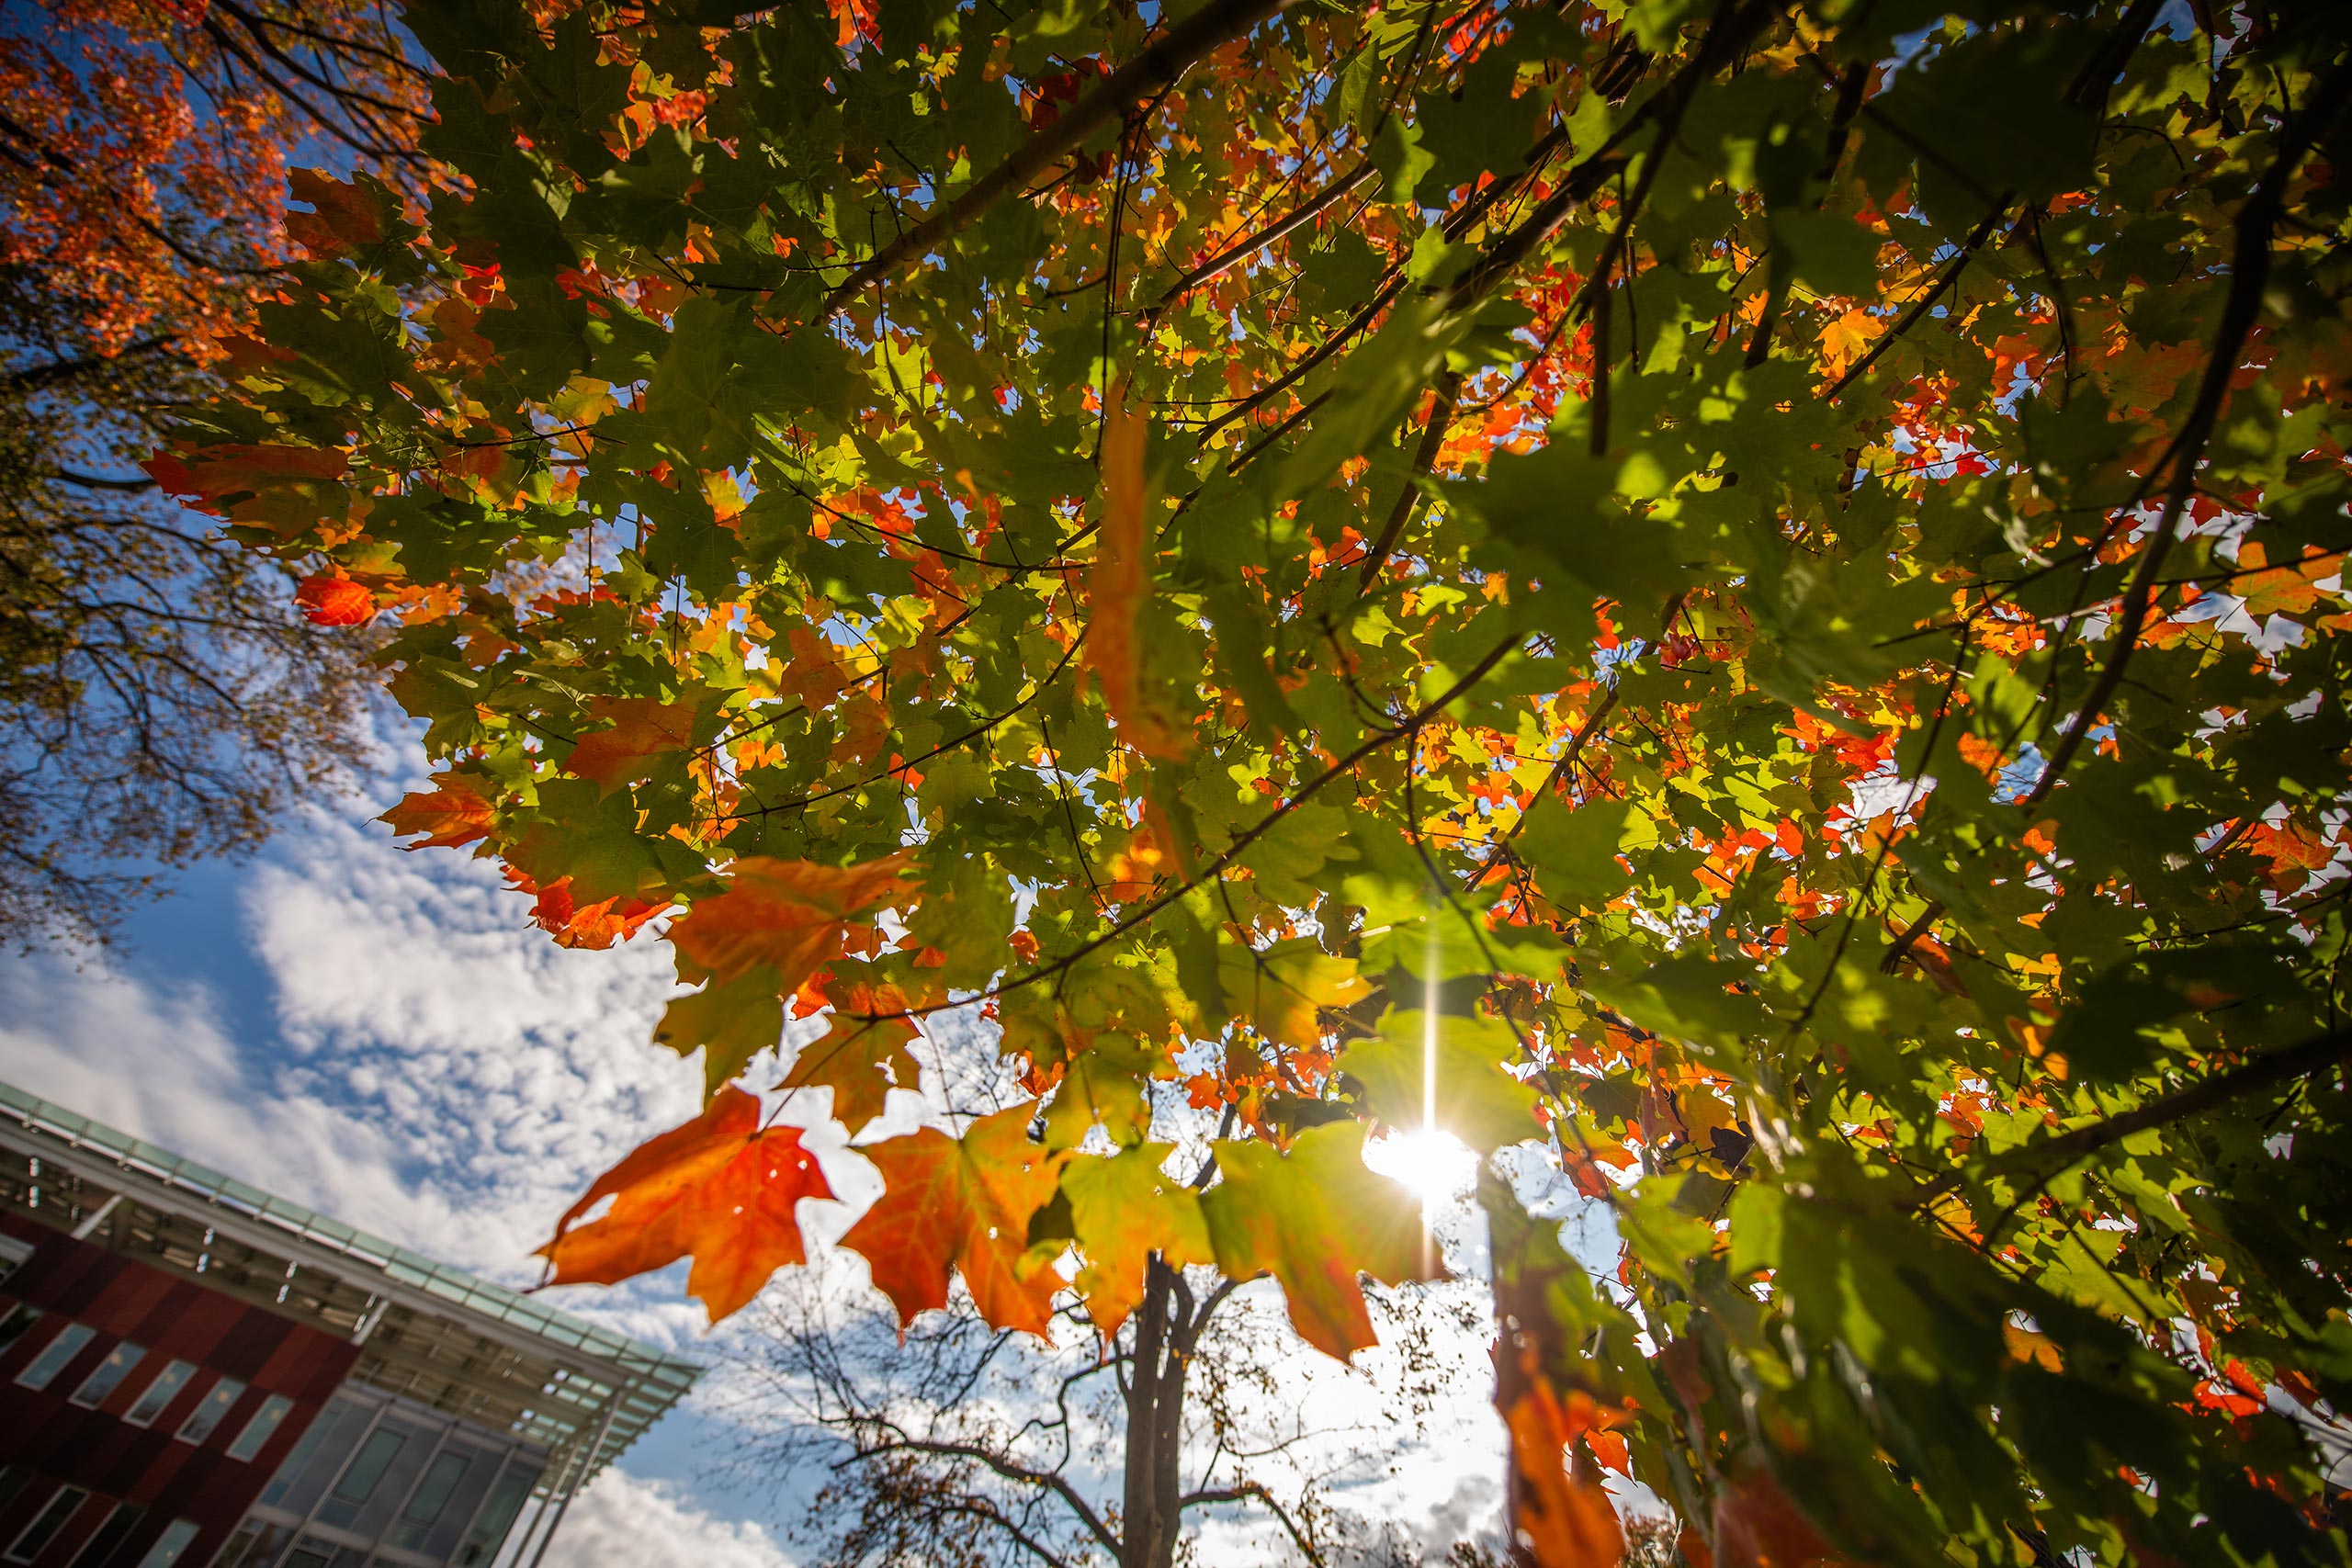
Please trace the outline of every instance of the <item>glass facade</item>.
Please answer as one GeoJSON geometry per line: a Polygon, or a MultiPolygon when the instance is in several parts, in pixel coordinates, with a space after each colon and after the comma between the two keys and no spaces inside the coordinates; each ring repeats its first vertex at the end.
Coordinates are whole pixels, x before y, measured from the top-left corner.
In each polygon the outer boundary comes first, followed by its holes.
{"type": "Polygon", "coordinates": [[[38,1514],[51,1530],[37,1568],[487,1568],[540,1548],[563,1503],[665,1412],[695,1380],[694,1362],[617,1337],[0,1085],[0,1265],[26,1255],[0,1302],[0,1565],[38,1514]],[[13,1438],[62,1424],[54,1444],[13,1438]],[[74,1459],[70,1474],[45,1462],[61,1454],[74,1459]]]}
{"type": "Polygon", "coordinates": [[[527,1500],[540,1483],[549,1456],[536,1444],[376,1391],[346,1386],[319,1414],[264,1489],[254,1507],[211,1568],[484,1568],[494,1559],[527,1500]]]}

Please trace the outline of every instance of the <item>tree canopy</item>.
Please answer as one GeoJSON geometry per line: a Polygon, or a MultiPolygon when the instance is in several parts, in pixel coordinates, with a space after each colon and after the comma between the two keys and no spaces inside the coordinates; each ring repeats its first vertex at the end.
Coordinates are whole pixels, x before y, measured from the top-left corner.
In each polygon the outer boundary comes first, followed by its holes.
{"type": "Polygon", "coordinates": [[[279,565],[234,547],[163,496],[135,465],[156,447],[158,415],[219,391],[208,370],[277,283],[288,159],[326,149],[413,185],[424,173],[413,141],[429,76],[386,13],[361,0],[41,0],[0,11],[0,895],[16,911],[13,938],[107,936],[158,869],[258,842],[299,802],[336,780],[357,750],[369,684],[354,639],[307,625],[279,565]]]}
{"type": "Polygon", "coordinates": [[[1565,4],[853,0],[774,10],[422,1],[406,20],[441,71],[425,149],[455,176],[424,208],[368,179],[298,181],[306,262],[154,470],[348,621],[397,620],[380,664],[442,771],[388,817],[423,842],[497,856],[557,942],[593,946],[658,930],[684,982],[659,1039],[704,1064],[713,1106],[606,1177],[616,1207],[550,1244],[558,1280],[696,1259],[694,1285],[721,1313],[802,1251],[792,1206],[823,1179],[730,1086],[797,1016],[827,1019],[785,1077],[857,1134],[916,1073],[933,1020],[983,1011],[1027,1100],[863,1145],[887,1190],[844,1240],[909,1319],[962,1280],[992,1324],[1039,1329],[1063,1289],[1114,1329],[1153,1270],[1193,1263],[1278,1280],[1298,1332],[1337,1356],[1370,1339],[1359,1280],[1424,1274],[1416,1206],[1358,1157],[1369,1128],[1443,1128],[1482,1153],[1533,1140],[1619,1226],[1621,1268],[1594,1280],[1493,1176],[1485,1180],[1519,1546],[1545,1564],[1614,1560],[1602,1468],[1639,1477],[1679,1512],[1692,1562],[2341,1562],[2324,1431],[2352,1390],[2342,962],[2346,935],[2346,188],[2352,10],[2316,1],[1566,0],[1565,4]],[[1214,1128],[1206,1162],[1169,1158],[1183,1117],[1214,1128]]]}

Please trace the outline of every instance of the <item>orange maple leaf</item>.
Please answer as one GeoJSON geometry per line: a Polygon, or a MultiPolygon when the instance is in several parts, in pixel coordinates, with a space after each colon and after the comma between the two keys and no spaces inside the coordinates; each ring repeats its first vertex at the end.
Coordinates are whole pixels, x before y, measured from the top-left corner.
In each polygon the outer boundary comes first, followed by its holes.
{"type": "Polygon", "coordinates": [[[861,39],[869,44],[879,42],[878,0],[827,0],[827,7],[836,22],[839,47],[848,52],[861,39]]]}
{"type": "Polygon", "coordinates": [[[595,783],[605,792],[646,777],[660,756],[690,749],[702,705],[693,700],[665,703],[653,698],[598,697],[591,702],[588,711],[591,718],[612,721],[612,728],[582,735],[563,764],[565,771],[595,783]]]}
{"type": "Polygon", "coordinates": [[[1055,1196],[1066,1154],[1028,1142],[1027,1130],[1034,1108],[1023,1103],[974,1122],[959,1141],[932,1128],[859,1148],[879,1168],[887,1186],[883,1194],[842,1240],[867,1259],[875,1284],[897,1305],[904,1326],[925,1310],[944,1308],[951,1267],[960,1271],[981,1315],[992,1325],[1047,1336],[1053,1296],[1063,1283],[1048,1258],[1029,1251],[1027,1236],[1031,1217],[1055,1196]]]}
{"type": "Polygon", "coordinates": [[[467,779],[452,773],[435,778],[435,788],[432,793],[412,792],[377,818],[392,826],[397,837],[418,832],[426,836],[405,847],[412,850],[432,847],[459,847],[487,837],[494,825],[492,802],[467,779]]]}
{"type": "Polygon", "coordinates": [[[760,966],[775,972],[778,994],[797,990],[805,980],[841,952],[849,919],[888,900],[899,887],[909,856],[905,852],[844,868],[770,857],[747,857],[733,863],[729,891],[698,901],[669,928],[669,938],[679,951],[681,972],[690,980],[731,981],[760,966]]]}
{"type": "Polygon", "coordinates": [[[210,502],[243,491],[254,491],[271,484],[289,480],[340,480],[348,471],[348,457],[340,451],[288,446],[227,444],[198,448],[181,457],[157,455],[141,465],[163,490],[175,496],[210,502]]]}
{"type": "Polygon", "coordinates": [[[364,586],[345,577],[321,575],[304,578],[298,586],[296,602],[311,623],[326,626],[360,626],[373,617],[377,607],[374,594],[364,586]]]}
{"type": "Polygon", "coordinates": [[[801,1198],[830,1199],[834,1194],[795,1127],[761,1128],[758,1098],[731,1087],[721,1090],[700,1117],[646,1142],[601,1177],[559,1221],[553,1239],[538,1251],[554,1267],[550,1283],[615,1283],[692,1255],[687,1292],[704,1302],[715,1324],[749,1303],[778,1268],[806,1261],[795,1208],[801,1198]],[[572,1229],[579,1217],[608,1195],[616,1200],[609,1213],[572,1229]]]}
{"type": "Polygon", "coordinates": [[[336,181],[319,169],[295,170],[288,178],[292,198],[309,204],[317,210],[311,213],[288,211],[284,221],[287,235],[307,248],[313,256],[325,257],[347,246],[374,244],[382,239],[385,231],[380,199],[375,192],[354,182],[336,181]]]}
{"type": "Polygon", "coordinates": [[[540,886],[510,867],[506,875],[523,891],[535,896],[531,919],[553,935],[560,947],[603,950],[633,935],[637,930],[670,906],[618,894],[583,905],[576,903],[570,875],[540,886]]]}
{"type": "Polygon", "coordinates": [[[1124,378],[1113,388],[1105,413],[1101,446],[1103,505],[1095,559],[1087,576],[1089,611],[1085,660],[1102,682],[1104,702],[1117,724],[1119,739],[1148,755],[1176,761],[1184,754],[1183,739],[1146,703],[1141,685],[1138,636],[1142,613],[1151,592],[1145,527],[1148,494],[1144,467],[1147,419],[1126,401],[1127,383],[1124,378]]]}
{"type": "Polygon", "coordinates": [[[1567,1447],[1580,1436],[1594,1436],[1590,1411],[1564,1404],[1548,1383],[1539,1379],[1506,1413],[1516,1478],[1513,1525],[1538,1568],[1614,1568],[1624,1557],[1625,1544],[1620,1522],[1603,1487],[1571,1474],[1566,1458],[1567,1447]]]}
{"type": "Polygon", "coordinates": [[[1716,1568],[1809,1568],[1837,1561],[1832,1549],[1770,1476],[1753,1470],[1718,1495],[1714,1515],[1716,1568]]]}
{"type": "Polygon", "coordinates": [[[1867,349],[1870,344],[1885,330],[1885,322],[1866,310],[1858,307],[1847,310],[1825,326],[1818,334],[1824,370],[1832,375],[1838,374],[1867,349]]]}
{"type": "Polygon", "coordinates": [[[919,1067],[906,1047],[920,1035],[916,1025],[905,1017],[872,1016],[904,1012],[910,1004],[898,987],[870,987],[861,982],[851,986],[825,1036],[801,1048],[780,1088],[831,1087],[833,1118],[854,1134],[883,1113],[890,1088],[917,1089],[919,1067]]]}

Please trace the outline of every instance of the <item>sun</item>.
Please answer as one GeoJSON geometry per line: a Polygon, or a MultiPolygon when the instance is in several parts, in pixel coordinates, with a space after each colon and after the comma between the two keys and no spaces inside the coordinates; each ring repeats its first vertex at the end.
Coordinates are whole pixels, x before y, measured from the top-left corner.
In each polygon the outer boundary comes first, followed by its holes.
{"type": "Polygon", "coordinates": [[[1476,1154],[1442,1128],[1428,1127],[1393,1131],[1365,1144],[1365,1165],[1412,1190],[1420,1197],[1425,1213],[1456,1201],[1470,1190],[1476,1179],[1477,1162],[1476,1154]]]}

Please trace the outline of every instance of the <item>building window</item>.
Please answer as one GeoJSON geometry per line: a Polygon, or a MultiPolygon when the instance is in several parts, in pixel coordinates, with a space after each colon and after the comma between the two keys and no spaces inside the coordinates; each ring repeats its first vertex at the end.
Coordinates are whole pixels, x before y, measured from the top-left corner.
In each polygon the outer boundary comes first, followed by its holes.
{"type": "Polygon", "coordinates": [[[119,1503],[73,1561],[72,1568],[103,1568],[144,1517],[144,1508],[128,1502],[119,1503]]]}
{"type": "Polygon", "coordinates": [[[197,1535],[199,1527],[196,1521],[183,1518],[174,1520],[138,1564],[138,1568],[170,1568],[178,1562],[197,1535]]]}
{"type": "Polygon", "coordinates": [[[229,1450],[229,1458],[243,1461],[250,1461],[257,1455],[291,1409],[293,1402],[283,1395],[271,1395],[247,1423],[229,1450]]]}
{"type": "Polygon", "coordinates": [[[372,1408],[338,1395],[310,1421],[291,1453],[282,1461],[258,1500],[265,1506],[282,1508],[297,1516],[308,1516],[370,1424],[372,1408]]]}
{"type": "Polygon", "coordinates": [[[213,1433],[243,1393],[246,1385],[240,1380],[222,1377],[181,1426],[175,1435],[179,1440],[200,1445],[213,1433]]]}
{"type": "Polygon", "coordinates": [[[123,1418],[130,1424],[143,1427],[152,1424],[192,1377],[196,1370],[195,1364],[182,1359],[174,1359],[156,1374],[123,1418]]]}
{"type": "Polygon", "coordinates": [[[119,1385],[145,1355],[145,1348],[126,1340],[117,1344],[104,1360],[83,1382],[71,1396],[71,1403],[88,1407],[96,1407],[119,1385]]]}
{"type": "Polygon", "coordinates": [[[8,1547],[5,1561],[12,1562],[31,1562],[64,1526],[90,1494],[80,1488],[68,1486],[58,1490],[8,1547]]]}
{"type": "Polygon", "coordinates": [[[94,1337],[94,1331],[85,1325],[69,1322],[62,1325],[49,1344],[18,1375],[17,1381],[20,1385],[35,1390],[45,1389],[73,1359],[94,1337]]]}
{"type": "Polygon", "coordinates": [[[13,1466],[0,1466],[0,1509],[5,1509],[19,1494],[32,1478],[32,1472],[22,1468],[13,1466]]]}
{"type": "Polygon", "coordinates": [[[335,1499],[353,1504],[366,1503],[405,1442],[405,1434],[379,1428],[368,1438],[334,1488],[332,1495],[335,1499]]]}
{"type": "Polygon", "coordinates": [[[508,1529],[532,1491],[539,1472],[510,1467],[502,1475],[469,1531],[455,1562],[461,1568],[475,1568],[488,1562],[504,1540],[508,1529]]]}
{"type": "Polygon", "coordinates": [[[43,1316],[40,1309],[21,1303],[13,1308],[4,1318],[0,1318],[0,1352],[5,1352],[43,1316]]]}
{"type": "Polygon", "coordinates": [[[416,1527],[419,1532],[435,1522],[469,1466],[469,1455],[460,1451],[447,1451],[437,1456],[401,1511],[401,1517],[405,1524],[416,1527]]]}
{"type": "Polygon", "coordinates": [[[214,1568],[268,1568],[278,1560],[279,1551],[293,1532],[288,1527],[249,1519],[214,1560],[214,1568]]]}
{"type": "Polygon", "coordinates": [[[0,1235],[0,1282],[4,1282],[27,1259],[31,1256],[34,1248],[31,1244],[12,1236],[0,1235]]]}

